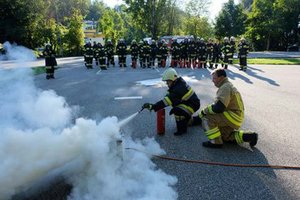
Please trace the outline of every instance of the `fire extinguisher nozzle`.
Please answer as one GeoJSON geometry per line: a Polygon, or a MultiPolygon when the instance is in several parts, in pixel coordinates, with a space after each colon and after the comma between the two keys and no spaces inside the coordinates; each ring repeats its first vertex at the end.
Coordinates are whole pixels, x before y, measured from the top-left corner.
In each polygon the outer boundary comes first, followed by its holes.
{"type": "Polygon", "coordinates": [[[141,113],[145,108],[144,107],[137,113],[141,113]]]}

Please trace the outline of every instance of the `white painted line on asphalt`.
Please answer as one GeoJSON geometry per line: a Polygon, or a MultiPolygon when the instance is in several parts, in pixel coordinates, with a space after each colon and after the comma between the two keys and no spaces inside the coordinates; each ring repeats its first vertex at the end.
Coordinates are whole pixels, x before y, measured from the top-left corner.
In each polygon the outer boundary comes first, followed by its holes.
{"type": "Polygon", "coordinates": [[[103,70],[99,69],[101,70],[97,71],[96,75],[97,73],[97,75],[101,73],[100,72],[103,70]]]}
{"type": "Polygon", "coordinates": [[[113,99],[117,100],[121,100],[134,99],[142,99],[142,96],[133,96],[129,97],[116,97],[113,99]]]}
{"type": "Polygon", "coordinates": [[[160,72],[156,66],[154,66],[153,69],[154,69],[158,72],[160,72]]]}

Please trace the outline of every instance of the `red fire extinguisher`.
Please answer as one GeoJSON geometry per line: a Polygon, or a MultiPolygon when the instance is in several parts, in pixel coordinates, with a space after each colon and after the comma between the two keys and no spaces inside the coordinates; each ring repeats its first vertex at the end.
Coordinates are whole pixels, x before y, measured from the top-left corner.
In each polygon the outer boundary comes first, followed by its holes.
{"type": "Polygon", "coordinates": [[[157,134],[162,135],[165,133],[165,109],[160,109],[162,110],[158,110],[157,113],[157,134]]]}

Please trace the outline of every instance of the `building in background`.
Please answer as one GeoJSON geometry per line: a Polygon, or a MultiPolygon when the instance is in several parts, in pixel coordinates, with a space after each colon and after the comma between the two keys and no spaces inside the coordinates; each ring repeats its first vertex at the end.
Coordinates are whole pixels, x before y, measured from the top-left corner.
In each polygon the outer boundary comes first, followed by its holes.
{"type": "Polygon", "coordinates": [[[104,45],[104,43],[105,35],[100,32],[97,32],[97,26],[95,22],[96,21],[88,20],[84,20],[83,23],[84,35],[85,35],[84,39],[86,44],[89,40],[92,44],[93,42],[100,43],[103,45],[104,45]]]}

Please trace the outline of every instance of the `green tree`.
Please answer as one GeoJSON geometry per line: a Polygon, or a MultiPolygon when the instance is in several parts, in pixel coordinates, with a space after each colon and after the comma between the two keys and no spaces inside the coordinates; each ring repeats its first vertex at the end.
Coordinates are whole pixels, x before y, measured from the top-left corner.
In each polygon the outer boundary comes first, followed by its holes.
{"type": "Polygon", "coordinates": [[[187,3],[186,8],[186,13],[187,13],[192,16],[198,17],[198,18],[207,16],[209,5],[210,7],[211,1],[209,0],[191,0],[187,3]]]}
{"type": "Polygon", "coordinates": [[[34,33],[39,29],[39,24],[43,22],[45,12],[46,8],[42,0],[30,1],[32,0],[13,0],[15,1],[7,0],[1,0],[0,13],[0,42],[8,41],[13,42],[32,48],[37,45],[41,41],[34,37],[34,33]]]}
{"type": "Polygon", "coordinates": [[[91,5],[88,10],[88,13],[86,17],[84,18],[87,20],[93,20],[98,21],[100,19],[103,14],[104,10],[106,9],[104,3],[102,1],[96,0],[91,4],[91,5]]]}
{"type": "MultiPolygon", "coordinates": [[[[176,5],[175,9],[174,14],[175,12],[174,20],[172,28],[173,28],[171,32],[170,31],[170,35],[187,35],[185,27],[185,21],[187,16],[185,12],[178,7],[176,5]]],[[[168,24],[168,21],[167,22],[168,24]]]]}
{"type": "Polygon", "coordinates": [[[125,22],[126,30],[124,38],[129,42],[133,40],[134,39],[138,41],[141,40],[147,36],[144,32],[135,22],[135,20],[130,13],[126,15],[126,24],[125,22]]]}
{"type": "Polygon", "coordinates": [[[186,28],[184,34],[187,35],[192,35],[196,37],[206,38],[206,39],[212,36],[214,32],[213,28],[209,22],[207,17],[198,18],[196,17],[189,17],[188,20],[186,20],[185,24],[186,28]]]}
{"type": "Polygon", "coordinates": [[[105,38],[110,38],[114,44],[121,38],[123,38],[125,34],[125,31],[124,22],[121,16],[121,14],[112,9],[107,9],[104,13],[102,17],[99,21],[100,29],[105,36],[107,37],[105,38]]]}
{"type": "Polygon", "coordinates": [[[50,20],[46,21],[46,26],[44,28],[44,37],[46,41],[44,42],[49,42],[53,45],[56,45],[57,43],[57,33],[56,29],[57,25],[55,19],[51,18],[50,20]]]}
{"type": "Polygon", "coordinates": [[[252,42],[256,50],[270,50],[270,44],[275,44],[276,40],[277,37],[278,39],[278,34],[277,30],[278,26],[274,18],[274,12],[273,7],[275,0],[254,0],[252,5],[252,9],[248,16],[247,23],[247,28],[246,35],[252,42]]]}
{"type": "Polygon", "coordinates": [[[234,4],[234,0],[230,0],[226,3],[225,3],[222,9],[219,14],[216,18],[215,29],[215,35],[219,38],[221,38],[227,36],[238,36],[244,34],[245,30],[245,22],[247,18],[246,14],[244,14],[242,5],[240,4],[236,5],[234,4]]]}
{"type": "Polygon", "coordinates": [[[243,8],[250,11],[251,10],[251,6],[253,2],[253,0],[242,0],[242,2],[243,8]]]}
{"type": "Polygon", "coordinates": [[[72,54],[79,55],[84,42],[84,36],[83,27],[83,23],[82,25],[83,18],[79,10],[75,10],[74,9],[73,14],[68,20],[68,31],[64,37],[64,40],[66,44],[68,51],[68,53],[72,55],[72,54]]]}
{"type": "Polygon", "coordinates": [[[83,16],[84,16],[88,13],[88,9],[90,5],[90,0],[45,0],[46,3],[47,1],[48,9],[48,19],[53,18],[55,18],[58,23],[62,23],[63,25],[67,25],[69,21],[64,21],[69,18],[73,15],[74,10],[75,12],[79,11],[79,13],[83,16]]]}
{"type": "MultiPolygon", "coordinates": [[[[180,9],[179,10],[178,4],[180,4],[180,0],[168,0],[164,9],[163,8],[164,16],[158,25],[158,35],[174,35],[180,33],[182,29],[184,29],[183,25],[184,13],[185,12],[180,9]]],[[[155,13],[152,14],[155,15],[155,13]]],[[[154,20],[153,23],[155,22],[154,20]]]]}
{"type": "Polygon", "coordinates": [[[300,15],[300,4],[299,0],[276,0],[274,4],[274,12],[275,22],[278,26],[278,29],[275,31],[278,31],[279,36],[277,40],[278,47],[274,47],[282,50],[286,50],[289,45],[293,45],[294,44],[299,43],[299,34],[298,23],[300,15]]]}
{"type": "Polygon", "coordinates": [[[207,15],[208,11],[208,8],[210,4],[210,0],[194,0],[188,2],[186,8],[186,14],[187,12],[186,18],[184,22],[185,26],[185,33],[189,35],[191,35],[208,38],[213,32],[212,28],[208,21],[207,15]]]}
{"type": "Polygon", "coordinates": [[[135,20],[132,16],[132,14],[127,12],[127,8],[125,5],[121,5],[117,7],[116,7],[115,11],[119,14],[123,21],[124,27],[124,36],[125,41],[130,42],[134,39],[139,40],[145,37],[146,37],[145,33],[139,28],[135,22],[135,20]]]}
{"type": "Polygon", "coordinates": [[[164,32],[164,31],[160,29],[162,28],[166,21],[166,14],[170,10],[167,10],[168,6],[168,0],[138,0],[140,1],[132,0],[125,0],[125,2],[128,6],[128,10],[132,15],[136,22],[137,27],[139,27],[144,31],[146,35],[151,35],[152,38],[156,39],[160,33],[164,32]]]}

